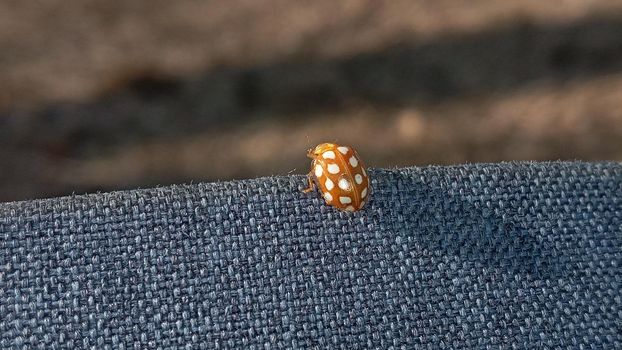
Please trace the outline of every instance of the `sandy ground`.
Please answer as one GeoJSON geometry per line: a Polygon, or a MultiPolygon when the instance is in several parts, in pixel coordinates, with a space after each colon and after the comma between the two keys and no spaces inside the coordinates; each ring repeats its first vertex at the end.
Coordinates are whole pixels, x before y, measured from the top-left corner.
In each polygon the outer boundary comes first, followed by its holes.
{"type": "Polygon", "coordinates": [[[382,167],[520,160],[622,160],[622,4],[618,1],[388,1],[318,1],[301,3],[289,1],[101,1],[50,0],[43,2],[7,1],[0,3],[0,130],[0,201],[14,200],[185,182],[209,181],[306,172],[308,165],[304,150],[324,140],[355,145],[371,167],[382,167]]]}

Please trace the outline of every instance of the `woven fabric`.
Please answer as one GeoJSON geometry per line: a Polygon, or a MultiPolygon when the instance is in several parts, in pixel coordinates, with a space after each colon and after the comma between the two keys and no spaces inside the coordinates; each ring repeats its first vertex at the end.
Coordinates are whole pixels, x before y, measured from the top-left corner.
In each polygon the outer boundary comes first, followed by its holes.
{"type": "Polygon", "coordinates": [[[72,348],[123,349],[154,348],[170,349],[233,348],[466,348],[487,349],[510,348],[565,348],[605,349],[622,348],[622,164],[612,163],[574,163],[519,163],[371,170],[373,198],[363,211],[352,213],[339,212],[326,206],[317,193],[300,193],[306,184],[303,176],[278,177],[234,182],[190,185],[0,204],[0,348],[72,348]]]}

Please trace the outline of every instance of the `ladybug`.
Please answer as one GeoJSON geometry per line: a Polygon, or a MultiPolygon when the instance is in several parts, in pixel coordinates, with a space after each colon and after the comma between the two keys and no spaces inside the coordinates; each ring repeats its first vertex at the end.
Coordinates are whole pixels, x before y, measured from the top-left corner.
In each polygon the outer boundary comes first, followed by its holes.
{"type": "Polygon", "coordinates": [[[362,209],[369,199],[370,192],[369,179],[363,163],[356,152],[352,147],[342,146],[332,143],[322,143],[309,150],[307,156],[312,159],[311,170],[308,175],[308,179],[309,187],[302,191],[307,193],[313,190],[317,186],[327,204],[332,206],[338,209],[352,212],[362,209]]]}

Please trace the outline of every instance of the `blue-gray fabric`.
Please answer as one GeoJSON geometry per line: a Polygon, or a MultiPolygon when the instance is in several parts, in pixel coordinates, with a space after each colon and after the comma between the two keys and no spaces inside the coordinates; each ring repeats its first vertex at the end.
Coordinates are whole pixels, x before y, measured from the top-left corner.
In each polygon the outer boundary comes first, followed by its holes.
{"type": "Polygon", "coordinates": [[[317,193],[301,193],[306,184],[303,176],[276,177],[242,181],[190,185],[0,204],[0,348],[52,349],[71,348],[121,349],[284,348],[446,348],[451,349],[548,348],[622,349],[622,164],[616,163],[557,162],[553,163],[513,163],[377,170],[371,170],[373,196],[368,206],[356,213],[339,212],[325,205],[317,193]]]}

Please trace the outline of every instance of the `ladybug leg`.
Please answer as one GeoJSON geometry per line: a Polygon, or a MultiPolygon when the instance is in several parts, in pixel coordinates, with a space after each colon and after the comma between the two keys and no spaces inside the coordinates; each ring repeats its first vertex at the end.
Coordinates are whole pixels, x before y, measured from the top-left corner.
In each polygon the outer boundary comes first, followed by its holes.
{"type": "Polygon", "coordinates": [[[304,191],[301,192],[308,193],[312,191],[315,190],[315,184],[312,179],[312,175],[310,172],[307,176],[308,182],[308,187],[302,190],[304,191]]]}

